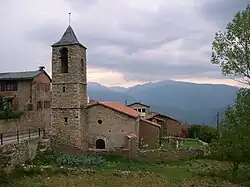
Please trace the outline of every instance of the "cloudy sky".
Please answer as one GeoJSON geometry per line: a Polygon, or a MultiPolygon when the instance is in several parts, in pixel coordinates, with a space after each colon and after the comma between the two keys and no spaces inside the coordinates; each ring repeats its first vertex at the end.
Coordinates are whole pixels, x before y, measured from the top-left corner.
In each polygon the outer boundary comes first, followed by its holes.
{"type": "Polygon", "coordinates": [[[0,20],[1,24],[0,43],[0,72],[34,70],[40,65],[44,65],[47,71],[51,72],[51,44],[59,40],[68,25],[68,13],[72,12],[71,24],[80,42],[87,47],[88,75],[88,80],[111,86],[117,85],[124,86],[129,86],[140,83],[170,79],[175,80],[182,80],[202,83],[200,82],[235,84],[234,82],[221,76],[219,67],[210,63],[211,45],[215,31],[224,29],[227,23],[231,21],[236,12],[244,9],[250,0],[125,0],[27,0],[8,0],[0,2],[0,20]]]}

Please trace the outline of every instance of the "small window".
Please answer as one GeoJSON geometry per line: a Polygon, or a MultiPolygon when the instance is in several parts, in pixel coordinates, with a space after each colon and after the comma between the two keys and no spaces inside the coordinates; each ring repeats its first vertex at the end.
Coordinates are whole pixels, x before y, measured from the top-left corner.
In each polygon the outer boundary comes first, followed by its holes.
{"type": "Polygon", "coordinates": [[[64,119],[65,124],[66,123],[68,122],[68,118],[66,116],[64,119]]]}
{"type": "Polygon", "coordinates": [[[146,112],[145,108],[143,108],[142,111],[144,114],[146,112]]]}
{"type": "Polygon", "coordinates": [[[37,101],[37,110],[42,109],[42,101],[37,101]]]}
{"type": "Polygon", "coordinates": [[[98,124],[102,124],[102,120],[98,120],[98,124]]]}
{"type": "Polygon", "coordinates": [[[66,92],[66,87],[63,87],[63,92],[66,92]]]}
{"type": "Polygon", "coordinates": [[[137,109],[133,109],[136,111],[137,111],[137,109]]]}
{"type": "Polygon", "coordinates": [[[44,108],[50,108],[50,101],[44,101],[44,108]]]}
{"type": "Polygon", "coordinates": [[[85,60],[81,59],[81,70],[83,73],[84,69],[84,61],[85,60]]]}
{"type": "Polygon", "coordinates": [[[141,109],[138,109],[138,112],[141,112],[141,109]]]}
{"type": "Polygon", "coordinates": [[[111,130],[108,131],[111,132],[111,130]]]}

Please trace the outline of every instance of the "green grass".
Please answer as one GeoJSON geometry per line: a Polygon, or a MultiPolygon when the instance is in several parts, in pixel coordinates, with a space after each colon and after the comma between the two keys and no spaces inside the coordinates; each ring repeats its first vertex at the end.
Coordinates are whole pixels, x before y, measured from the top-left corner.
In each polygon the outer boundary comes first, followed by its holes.
{"type": "Polygon", "coordinates": [[[139,158],[135,160],[128,160],[118,157],[111,156],[109,157],[102,157],[105,161],[103,165],[98,168],[93,166],[91,171],[84,171],[83,168],[90,168],[90,166],[84,165],[77,168],[79,169],[69,170],[65,168],[59,168],[47,171],[47,170],[41,171],[39,168],[24,174],[24,176],[15,182],[12,186],[19,187],[83,187],[141,187],[166,187],[164,186],[171,187],[214,187],[218,186],[225,187],[239,187],[246,181],[250,179],[250,175],[246,175],[250,170],[246,170],[242,167],[237,183],[230,182],[230,176],[228,172],[229,167],[228,163],[209,160],[199,160],[183,161],[171,163],[162,163],[158,164],[155,162],[148,162],[139,158]]]}
{"type": "Polygon", "coordinates": [[[182,148],[191,148],[189,147],[196,148],[202,148],[202,144],[200,142],[193,140],[188,140],[183,142],[183,146],[179,147],[182,148]]]}

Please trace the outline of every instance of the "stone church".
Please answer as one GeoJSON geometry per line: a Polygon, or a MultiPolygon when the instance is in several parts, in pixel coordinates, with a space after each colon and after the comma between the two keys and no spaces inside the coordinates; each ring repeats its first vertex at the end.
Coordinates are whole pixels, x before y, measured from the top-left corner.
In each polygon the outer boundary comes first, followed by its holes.
{"type": "Polygon", "coordinates": [[[51,124],[51,135],[65,140],[71,145],[83,150],[96,149],[114,150],[115,149],[129,148],[132,140],[137,148],[141,144],[139,140],[144,139],[146,143],[159,141],[160,136],[161,126],[154,122],[145,119],[141,117],[139,112],[120,103],[114,102],[89,102],[87,94],[87,76],[86,65],[87,61],[86,54],[87,48],[79,42],[71,26],[69,25],[60,40],[52,45],[52,77],[51,124]]]}

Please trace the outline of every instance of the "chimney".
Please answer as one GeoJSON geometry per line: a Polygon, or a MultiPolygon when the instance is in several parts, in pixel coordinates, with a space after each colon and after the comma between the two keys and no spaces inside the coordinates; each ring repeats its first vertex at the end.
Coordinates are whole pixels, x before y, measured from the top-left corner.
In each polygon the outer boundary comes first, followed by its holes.
{"type": "Polygon", "coordinates": [[[39,66],[39,71],[43,71],[45,68],[45,66],[39,66]]]}

